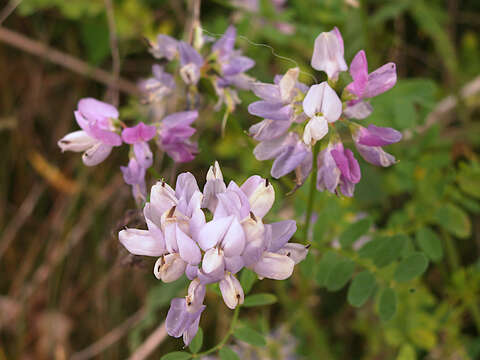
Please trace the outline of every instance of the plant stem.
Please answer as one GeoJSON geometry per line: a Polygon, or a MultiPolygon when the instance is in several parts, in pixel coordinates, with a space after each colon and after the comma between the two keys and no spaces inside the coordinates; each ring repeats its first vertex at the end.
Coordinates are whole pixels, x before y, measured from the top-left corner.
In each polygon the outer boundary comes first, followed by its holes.
{"type": "Polygon", "coordinates": [[[312,172],[310,176],[310,185],[308,201],[307,208],[305,224],[304,231],[304,244],[308,243],[308,237],[311,219],[316,192],[317,170],[317,162],[316,160],[319,152],[320,146],[320,142],[317,141],[314,147],[313,154],[313,160],[312,172]]]}
{"type": "Polygon", "coordinates": [[[210,349],[203,352],[202,353],[192,354],[192,358],[198,358],[219,350],[224,346],[229,339],[232,334],[233,334],[238,318],[240,310],[240,305],[239,305],[235,308],[234,312],[230,326],[230,327],[223,339],[215,346],[210,349]]]}

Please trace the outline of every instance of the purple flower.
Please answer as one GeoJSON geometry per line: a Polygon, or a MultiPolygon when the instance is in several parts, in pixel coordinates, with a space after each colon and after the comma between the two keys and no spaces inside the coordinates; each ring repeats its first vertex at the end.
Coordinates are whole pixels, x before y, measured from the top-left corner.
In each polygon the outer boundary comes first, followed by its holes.
{"type": "Polygon", "coordinates": [[[170,74],[165,72],[162,66],[156,64],[152,66],[153,77],[147,79],[140,82],[139,86],[141,90],[145,95],[147,101],[152,102],[157,102],[172,94],[175,88],[175,82],[173,76],[170,74]]]}
{"type": "Polygon", "coordinates": [[[178,43],[178,49],[180,57],[180,74],[185,83],[189,85],[196,85],[200,78],[200,70],[204,62],[204,60],[200,54],[190,45],[182,41],[178,43]]]}
{"type": "Polygon", "coordinates": [[[186,346],[188,346],[197,333],[201,314],[206,307],[205,304],[195,311],[190,311],[185,298],[175,298],[172,299],[170,308],[167,314],[166,325],[167,333],[173,337],[179,337],[183,336],[183,340],[186,346]]]}
{"type": "Polygon", "coordinates": [[[241,51],[234,50],[234,46],[236,37],[236,28],[230,25],[223,36],[216,42],[212,45],[212,52],[217,54],[217,61],[220,67],[221,77],[217,82],[218,86],[221,88],[233,85],[245,89],[249,88],[249,81],[243,73],[251,68],[255,65],[255,61],[247,57],[241,55],[241,51]]]}
{"type": "Polygon", "coordinates": [[[339,142],[329,143],[326,149],[323,150],[319,155],[317,159],[318,164],[317,177],[317,189],[320,191],[327,190],[332,193],[337,193],[337,186],[340,185],[341,192],[346,196],[351,197],[353,195],[355,184],[359,182],[361,177],[360,168],[358,162],[354,157],[350,149],[344,149],[343,144],[339,142]]]}
{"type": "Polygon", "coordinates": [[[264,224],[262,220],[274,203],[274,190],[269,181],[258,176],[249,177],[240,187],[233,181],[225,186],[219,164],[215,163],[208,171],[204,194],[200,192],[193,175],[189,173],[181,173],[177,179],[175,190],[162,181],[151,187],[150,202],[144,206],[144,216],[149,230],[129,229],[120,231],[119,236],[120,242],[133,254],[159,257],[154,266],[154,275],[165,282],[175,281],[184,274],[191,280],[186,297],[173,299],[166,320],[166,326],[168,334],[175,337],[183,336],[184,343],[188,345],[197,332],[201,313],[206,308],[203,304],[207,284],[218,282],[226,306],[233,309],[244,302],[244,290],[235,275],[244,267],[252,268],[261,278],[286,279],[291,275],[295,264],[303,260],[309,251],[305,246],[288,242],[296,230],[296,223],[292,220],[281,221],[273,224],[264,224]],[[213,219],[207,223],[202,208],[208,207],[213,214],[213,219]]]}
{"type": "Polygon", "coordinates": [[[132,193],[135,200],[139,203],[146,199],[146,190],[145,177],[146,169],[140,165],[136,158],[130,158],[129,162],[127,167],[121,166],[120,168],[123,174],[124,181],[132,187],[132,193]]]}
{"type": "Polygon", "coordinates": [[[254,150],[254,154],[257,160],[264,160],[275,159],[271,171],[271,175],[275,178],[279,178],[285,175],[299,167],[309,168],[312,160],[311,153],[311,149],[305,145],[304,141],[301,141],[296,133],[291,132],[275,139],[263,141],[256,146],[254,150]]]}
{"type": "Polygon", "coordinates": [[[338,120],[342,112],[342,103],[333,89],[329,86],[327,82],[322,82],[321,84],[313,85],[308,91],[303,102],[303,109],[305,113],[310,119],[305,128],[303,136],[304,142],[309,145],[323,138],[328,132],[328,124],[338,120]]]}
{"type": "Polygon", "coordinates": [[[380,127],[370,124],[367,128],[354,124],[352,131],[352,136],[356,147],[361,156],[368,162],[374,165],[379,166],[386,167],[390,166],[396,162],[395,158],[391,155],[385,152],[381,147],[387,145],[395,143],[401,140],[402,134],[398,131],[392,128],[380,127]]]}
{"type": "Polygon", "coordinates": [[[179,42],[175,39],[167,35],[159,34],[156,42],[151,42],[150,44],[151,46],[150,51],[155,58],[160,59],[165,58],[170,61],[174,59],[178,52],[178,44],[179,42]]]}
{"type": "Polygon", "coordinates": [[[149,147],[148,142],[150,140],[156,135],[156,130],[155,126],[147,125],[141,122],[134,127],[126,128],[122,131],[122,138],[124,142],[133,145],[133,150],[136,158],[138,162],[144,169],[148,169],[152,165],[153,161],[153,155],[149,147]]]}
{"type": "Polygon", "coordinates": [[[194,159],[195,155],[198,151],[197,145],[189,139],[196,131],[191,125],[195,121],[198,116],[198,111],[194,110],[194,111],[177,112],[167,116],[160,122],[160,135],[158,141],[159,146],[176,162],[188,162],[194,159]]]}
{"type": "Polygon", "coordinates": [[[392,88],[395,84],[397,79],[396,72],[396,68],[395,64],[391,62],[386,64],[369,74],[368,73],[368,65],[365,53],[362,49],[356,55],[352,61],[350,68],[350,73],[354,81],[347,86],[347,90],[358,98],[363,99],[374,97],[392,88]]]}
{"type": "Polygon", "coordinates": [[[311,66],[317,70],[326,72],[329,79],[337,81],[339,72],[346,71],[348,68],[344,58],[344,46],[342,37],[338,29],[335,26],[334,29],[329,32],[323,32],[315,39],[314,50],[311,61],[311,66]]]}
{"type": "Polygon", "coordinates": [[[111,105],[92,98],[84,98],[78,102],[78,109],[74,113],[77,122],[82,130],[73,132],[67,135],[58,141],[58,145],[62,151],[84,152],[81,158],[86,166],[94,166],[100,163],[107,158],[114,146],[120,146],[122,143],[121,137],[116,133],[116,129],[113,124],[113,120],[117,119],[119,114],[116,108],[111,105]]]}

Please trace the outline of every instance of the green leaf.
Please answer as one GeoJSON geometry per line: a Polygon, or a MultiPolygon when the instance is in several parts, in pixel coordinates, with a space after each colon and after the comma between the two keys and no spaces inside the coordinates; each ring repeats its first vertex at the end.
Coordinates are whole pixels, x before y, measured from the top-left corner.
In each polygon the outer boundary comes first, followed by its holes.
{"type": "Polygon", "coordinates": [[[245,295],[249,293],[251,289],[257,278],[256,274],[251,270],[250,269],[244,268],[240,276],[240,282],[244,291],[245,295]]]}
{"type": "Polygon", "coordinates": [[[394,276],[395,280],[399,282],[404,282],[409,281],[423,274],[426,270],[428,266],[428,260],[426,256],[422,253],[417,252],[409,256],[400,262],[396,269],[394,276]]]}
{"type": "Polygon", "coordinates": [[[462,238],[468,238],[471,234],[471,223],[467,213],[459,207],[451,203],[447,203],[447,204],[438,209],[435,215],[435,220],[437,224],[441,226],[449,232],[457,237],[462,238]]]}
{"type": "Polygon", "coordinates": [[[396,360],[415,360],[417,359],[415,350],[413,346],[409,344],[404,344],[400,349],[398,354],[396,360]]]}
{"type": "Polygon", "coordinates": [[[327,277],[326,282],[326,286],[329,291],[337,291],[343,288],[350,279],[353,273],[355,267],[355,263],[351,260],[347,259],[343,259],[335,264],[331,269],[327,277]]]}
{"type": "Polygon", "coordinates": [[[194,338],[192,340],[189,346],[190,350],[194,353],[196,353],[201,349],[203,342],[203,330],[200,328],[198,328],[198,331],[194,338]]]}
{"type": "Polygon", "coordinates": [[[375,288],[376,284],[375,277],[368,271],[366,270],[357,274],[352,281],[349,288],[347,297],[348,301],[352,306],[357,307],[361,307],[366,302],[373,292],[375,288]]]}
{"type": "Polygon", "coordinates": [[[222,360],[240,360],[239,356],[230,348],[226,347],[222,347],[219,352],[220,358],[222,360]]]}
{"type": "Polygon", "coordinates": [[[365,218],[354,223],[347,227],[347,228],[340,236],[339,241],[342,247],[346,248],[350,246],[363,235],[368,232],[372,224],[371,218],[365,218]]]}
{"type": "Polygon", "coordinates": [[[246,297],[242,306],[247,307],[252,307],[256,306],[269,305],[277,302],[277,299],[275,295],[266,293],[259,293],[261,294],[257,294],[251,295],[246,297]]]}
{"type": "Polygon", "coordinates": [[[330,250],[324,254],[322,258],[317,265],[316,274],[316,279],[317,283],[321,286],[325,286],[327,278],[330,272],[333,267],[339,260],[338,255],[334,251],[330,250]]]}
{"type": "Polygon", "coordinates": [[[247,326],[243,326],[243,327],[236,329],[233,334],[236,338],[240,340],[248,343],[255,346],[265,346],[266,342],[263,336],[259,333],[253,329],[247,326]]]}
{"type": "Polygon", "coordinates": [[[400,257],[408,241],[408,236],[403,234],[399,234],[392,237],[384,236],[378,236],[366,244],[360,249],[359,254],[360,256],[372,259],[374,263],[377,267],[383,267],[388,265],[400,257]]]}
{"type": "Polygon", "coordinates": [[[379,315],[381,320],[385,322],[390,320],[395,314],[397,309],[397,301],[396,294],[394,290],[390,288],[386,288],[381,291],[379,296],[378,309],[379,315]]]}
{"type": "Polygon", "coordinates": [[[434,231],[427,227],[421,227],[416,233],[416,240],[418,244],[421,249],[432,261],[436,262],[440,261],[443,257],[443,250],[442,243],[440,239],[434,231]]]}
{"type": "Polygon", "coordinates": [[[186,360],[192,358],[192,354],[185,352],[171,352],[161,357],[161,360],[186,360]]]}

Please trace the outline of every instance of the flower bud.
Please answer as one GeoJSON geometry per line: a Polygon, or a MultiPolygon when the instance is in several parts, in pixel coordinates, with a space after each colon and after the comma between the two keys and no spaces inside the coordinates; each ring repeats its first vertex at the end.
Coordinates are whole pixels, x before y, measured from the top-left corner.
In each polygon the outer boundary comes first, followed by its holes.
{"type": "Polygon", "coordinates": [[[250,204],[251,210],[255,216],[261,219],[266,215],[271,208],[275,199],[275,195],[273,187],[268,179],[264,179],[259,176],[253,176],[248,178],[245,182],[241,187],[241,189],[247,196],[250,204]]]}
{"type": "Polygon", "coordinates": [[[68,134],[58,141],[58,145],[61,149],[62,152],[67,151],[82,152],[88,149],[97,143],[98,141],[90,136],[84,131],[75,131],[68,134]]]}

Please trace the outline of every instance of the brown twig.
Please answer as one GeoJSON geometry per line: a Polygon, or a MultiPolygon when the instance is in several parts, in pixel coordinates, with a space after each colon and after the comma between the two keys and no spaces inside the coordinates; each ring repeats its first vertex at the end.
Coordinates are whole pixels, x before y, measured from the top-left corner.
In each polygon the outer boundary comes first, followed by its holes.
{"type": "Polygon", "coordinates": [[[23,0],[11,0],[5,7],[0,14],[0,25],[11,15],[21,2],[23,0]]]}
{"type": "Polygon", "coordinates": [[[34,209],[37,203],[45,188],[45,183],[36,183],[16,213],[14,218],[12,220],[7,226],[3,232],[0,244],[0,259],[8,248],[10,244],[15,238],[17,233],[30,216],[34,209]]]}
{"type": "Polygon", "coordinates": [[[106,9],[108,22],[109,32],[109,37],[112,59],[112,74],[113,78],[110,85],[110,89],[112,96],[112,101],[113,105],[118,106],[119,101],[118,82],[120,75],[120,58],[118,44],[118,40],[116,30],[114,15],[114,9],[113,5],[112,0],[104,0],[106,9]]]}
{"type": "MultiPolygon", "coordinates": [[[[16,48],[45,59],[56,64],[64,67],[74,72],[87,77],[104,84],[109,85],[115,82],[115,78],[109,73],[101,69],[96,68],[89,65],[87,63],[67,54],[52,48],[38,41],[33,40],[19,33],[0,27],[0,41],[16,48]]],[[[121,78],[117,81],[118,89],[128,94],[137,95],[139,91],[135,83],[125,79],[121,78]]]]}
{"type": "Polygon", "coordinates": [[[137,348],[134,353],[130,356],[128,360],[143,360],[147,358],[163,341],[166,337],[167,334],[164,322],[161,325],[157,327],[153,333],[151,333],[144,343],[137,348]]]}
{"type": "MultiPolygon", "coordinates": [[[[436,123],[440,122],[442,118],[456,107],[459,101],[455,95],[449,95],[438,103],[431,113],[430,112],[426,119],[424,124],[418,127],[413,130],[406,130],[404,133],[404,138],[407,140],[412,138],[415,133],[419,133],[420,134],[425,132],[432,126],[436,123]]],[[[480,76],[478,76],[461,88],[460,95],[462,99],[466,99],[480,92],[480,76]]]]}
{"type": "Polygon", "coordinates": [[[96,196],[89,207],[85,208],[76,225],[72,229],[67,236],[66,242],[61,245],[54,248],[49,255],[47,260],[40,266],[36,270],[30,283],[25,286],[23,292],[20,296],[22,300],[27,300],[35,291],[40,285],[48,279],[52,272],[61,261],[69,254],[73,247],[78,245],[90,228],[95,219],[95,212],[100,208],[106,206],[109,202],[115,198],[113,194],[118,191],[119,186],[124,182],[120,175],[113,179],[108,187],[104,188],[101,193],[96,196]]]}
{"type": "Polygon", "coordinates": [[[97,356],[110,346],[119,341],[122,337],[126,335],[128,331],[140,322],[143,318],[145,314],[145,308],[142,308],[128,318],[121,324],[109,332],[99,340],[80,351],[75,353],[71,356],[71,360],[87,360],[97,356]]]}

